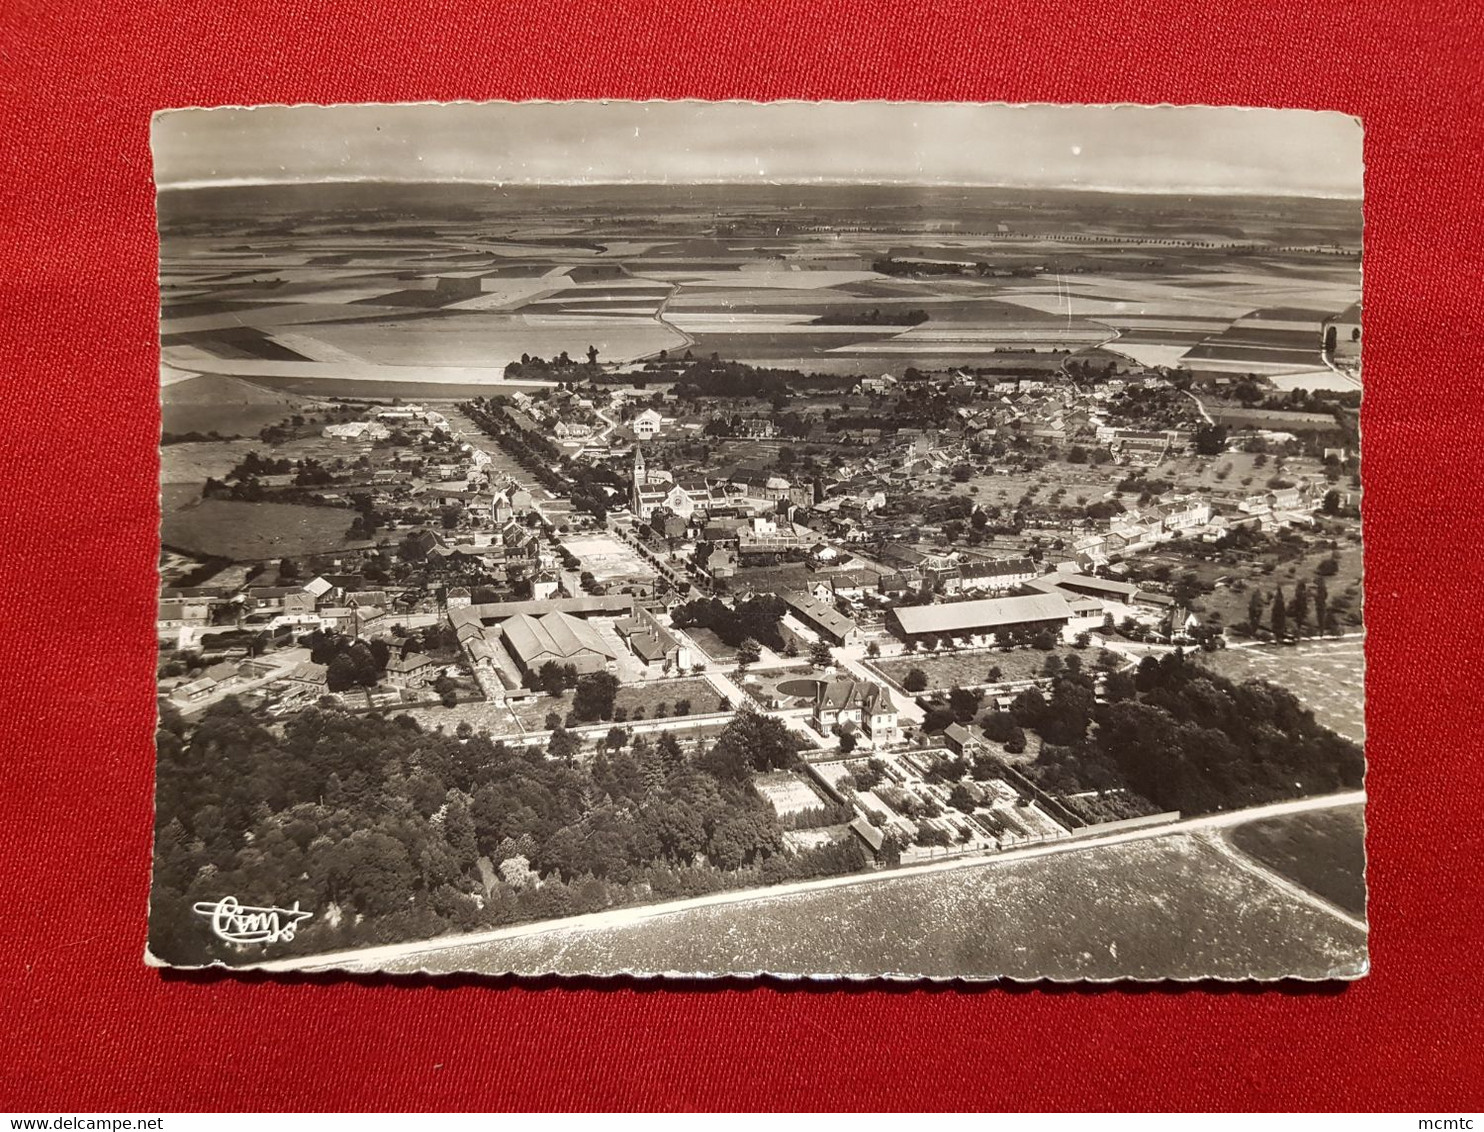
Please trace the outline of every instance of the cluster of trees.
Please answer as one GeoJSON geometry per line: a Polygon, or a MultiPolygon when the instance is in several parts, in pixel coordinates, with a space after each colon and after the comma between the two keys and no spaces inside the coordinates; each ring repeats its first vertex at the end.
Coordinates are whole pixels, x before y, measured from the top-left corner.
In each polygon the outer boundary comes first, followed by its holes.
{"type": "Polygon", "coordinates": [[[587,766],[575,761],[555,734],[547,750],[509,746],[461,724],[457,734],[424,731],[410,718],[312,708],[270,729],[229,696],[189,723],[166,703],[157,736],[159,782],[150,948],[164,959],[184,963],[258,960],[214,939],[191,905],[232,895],[245,905],[299,905],[314,912],[294,941],[273,945],[277,955],[392,942],[650,900],[858,869],[866,863],[854,839],[808,853],[788,854],[777,817],[750,786],[752,772],[792,765],[797,759],[795,739],[780,721],[744,711],[699,759],[666,734],[651,744],[642,736],[626,749],[601,749],[587,766]]]}
{"type": "Polygon", "coordinates": [[[1275,640],[1297,639],[1307,635],[1335,635],[1341,632],[1340,616],[1349,612],[1348,602],[1342,603],[1332,600],[1328,588],[1327,578],[1333,576],[1338,567],[1337,559],[1332,557],[1321,560],[1315,574],[1312,586],[1302,578],[1295,584],[1291,597],[1286,598],[1280,585],[1269,595],[1265,595],[1259,586],[1254,588],[1249,596],[1247,618],[1243,627],[1250,635],[1257,635],[1263,628],[1263,619],[1266,612],[1268,630],[1275,640]]]}
{"type": "Polygon", "coordinates": [[[301,639],[310,649],[310,658],[313,663],[328,665],[326,674],[328,690],[337,693],[357,687],[374,688],[381,680],[391,656],[391,645],[382,639],[362,640],[330,631],[316,630],[301,639]]]}
{"type": "Polygon", "coordinates": [[[914,326],[929,322],[929,315],[926,310],[918,308],[907,310],[897,309],[884,312],[879,308],[874,308],[868,311],[831,311],[814,318],[811,324],[819,325],[866,326],[884,325],[893,326],[914,326]]]}
{"type": "Polygon", "coordinates": [[[1106,676],[1103,703],[1095,698],[1091,676],[1065,671],[1055,679],[1049,698],[1035,688],[1018,695],[1008,712],[991,711],[979,721],[990,738],[1006,743],[1014,728],[1035,730],[1043,741],[1042,753],[1025,772],[1051,793],[1128,790],[1162,808],[1193,814],[1232,809],[1359,786],[1365,768],[1360,747],[1317,723],[1292,693],[1262,680],[1235,684],[1175,651],[1161,658],[1145,657],[1135,673],[1117,672],[1106,676]]]}
{"type": "Polygon", "coordinates": [[[586,361],[574,361],[565,350],[549,360],[524,352],[518,362],[511,362],[506,365],[506,375],[511,378],[522,375],[533,378],[548,378],[554,374],[568,374],[581,369],[592,370],[597,368],[599,352],[595,347],[590,345],[586,352],[586,361]]]}
{"type": "Polygon", "coordinates": [[[691,360],[688,350],[686,360],[675,375],[674,395],[680,400],[697,401],[717,397],[749,398],[771,402],[777,410],[787,403],[793,389],[803,386],[848,388],[848,379],[825,375],[809,375],[797,370],[768,367],[757,367],[734,361],[724,361],[714,352],[708,359],[691,360]]]}
{"type": "MultiPolygon", "coordinates": [[[[776,651],[786,648],[780,624],[787,612],[787,605],[775,595],[759,595],[740,603],[734,608],[718,598],[698,599],[675,607],[671,613],[672,624],[682,629],[692,626],[711,629],[726,645],[739,649],[746,641],[759,642],[776,651]]],[[[754,663],[758,658],[755,652],[751,658],[754,663]]]]}

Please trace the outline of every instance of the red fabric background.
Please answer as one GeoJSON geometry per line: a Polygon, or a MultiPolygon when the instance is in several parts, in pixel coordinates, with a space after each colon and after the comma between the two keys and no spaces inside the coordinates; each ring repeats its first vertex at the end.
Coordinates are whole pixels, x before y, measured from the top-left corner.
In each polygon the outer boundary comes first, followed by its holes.
{"type": "Polygon", "coordinates": [[[7,620],[0,740],[8,773],[0,799],[0,985],[5,1053],[0,1108],[52,1110],[495,1107],[1480,1108],[1480,928],[1480,494],[1480,26],[1474,5],[1166,2],[885,5],[851,0],[788,4],[411,2],[270,0],[112,4],[11,0],[0,10],[0,244],[5,250],[0,562],[7,620]],[[1367,122],[1366,401],[1373,975],[1349,989],[817,989],[785,985],[653,986],[618,983],[191,980],[163,976],[141,965],[149,856],[157,411],[155,250],[147,119],[154,108],[195,104],[578,96],[1158,101],[1344,108],[1367,122]]]}

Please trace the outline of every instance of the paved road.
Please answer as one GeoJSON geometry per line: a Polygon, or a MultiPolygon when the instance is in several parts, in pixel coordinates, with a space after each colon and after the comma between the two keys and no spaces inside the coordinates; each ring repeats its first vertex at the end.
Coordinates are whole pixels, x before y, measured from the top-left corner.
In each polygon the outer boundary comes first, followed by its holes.
{"type": "MultiPolygon", "coordinates": [[[[267,962],[243,969],[284,970],[376,969],[392,961],[455,947],[465,947],[563,930],[583,930],[620,927],[687,910],[759,900],[861,884],[872,884],[908,876],[918,876],[971,867],[982,867],[1069,852],[1093,851],[1103,847],[1176,834],[1210,832],[1271,817],[1364,803],[1365,793],[1357,791],[1280,803],[1178,821],[1170,824],[1050,842],[1022,849],[932,862],[885,871],[816,879],[765,888],[727,892],[645,906],[619,908],[598,913],[408,943],[267,962]]],[[[1323,901],[1315,905],[1350,922],[1354,920],[1323,901]]],[[[1305,902],[1315,903],[1311,893],[1305,902]]]]}

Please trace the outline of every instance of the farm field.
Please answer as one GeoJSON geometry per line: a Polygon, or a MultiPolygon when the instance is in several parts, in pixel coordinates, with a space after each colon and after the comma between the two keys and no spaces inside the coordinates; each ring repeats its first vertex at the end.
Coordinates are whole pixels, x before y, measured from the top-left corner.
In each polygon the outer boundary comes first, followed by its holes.
{"type": "Polygon", "coordinates": [[[1364,638],[1355,637],[1328,641],[1315,640],[1294,645],[1230,648],[1211,653],[1199,652],[1191,654],[1219,674],[1237,681],[1257,678],[1267,680],[1291,691],[1313,712],[1318,722],[1357,742],[1364,742],[1364,638]]]}
{"type": "Polygon", "coordinates": [[[426,318],[323,324],[298,332],[303,336],[366,361],[387,365],[430,366],[503,366],[527,352],[549,358],[565,351],[579,358],[590,344],[597,348],[603,361],[621,362],[685,345],[684,337],[649,319],[558,319],[484,313],[458,313],[426,318]]]}
{"type": "Polygon", "coordinates": [[[1048,653],[1032,648],[1019,648],[1006,652],[995,648],[937,654],[924,653],[865,662],[880,674],[900,685],[913,668],[921,669],[928,679],[928,690],[945,690],[956,687],[986,684],[989,668],[1000,667],[1002,681],[1026,680],[1041,674],[1047,656],[1056,655],[1063,659],[1076,654],[1086,667],[1096,663],[1098,650],[1094,645],[1082,651],[1061,645],[1048,653]]]}
{"type": "MultiPolygon", "coordinates": [[[[690,715],[710,714],[721,710],[721,698],[705,678],[683,678],[622,685],[615,698],[615,708],[624,710],[630,723],[635,719],[635,712],[642,709],[644,719],[655,719],[655,708],[663,704],[667,709],[667,717],[673,717],[676,701],[690,700],[690,715]]],[[[544,730],[547,713],[555,712],[564,719],[571,710],[573,693],[568,692],[558,697],[542,696],[515,703],[511,706],[527,730],[544,730]]]]}
{"type": "Polygon", "coordinates": [[[1362,804],[1269,818],[1232,828],[1227,835],[1231,844],[1254,859],[1354,915],[1362,917],[1366,914],[1367,896],[1365,874],[1365,818],[1362,804]]]}
{"type": "MultiPolygon", "coordinates": [[[[1117,200],[1069,193],[1050,208],[1008,189],[909,194],[891,187],[675,186],[639,200],[624,186],[545,188],[539,198],[504,186],[358,186],[318,188],[315,201],[280,199],[273,187],[172,192],[160,202],[166,362],[309,395],[352,386],[369,396],[431,398],[489,393],[506,363],[525,355],[581,357],[591,344],[608,365],[684,350],[840,376],[927,365],[1000,364],[1002,346],[1086,348],[1121,332],[1128,352],[1159,350],[1211,355],[1202,365],[1291,370],[1315,332],[1256,318],[1272,310],[1338,311],[1359,297],[1353,261],[1277,251],[1233,258],[1221,251],[1151,245],[1150,239],[1286,238],[1320,231],[1347,246],[1358,243],[1359,216],[1350,203],[1298,206],[1282,221],[1236,198],[1208,198],[1176,220],[1134,194],[1117,200]],[[944,225],[972,230],[1024,223],[1031,235],[995,238],[944,231],[944,225]],[[284,217],[272,239],[246,227],[239,218],[267,214],[284,217]],[[721,216],[740,216],[750,232],[699,236],[721,216]],[[888,324],[894,312],[922,310],[929,320],[915,327],[888,324]],[[383,219],[391,213],[419,216],[416,231],[383,219]],[[960,272],[917,271],[912,264],[962,264],[960,272]],[[531,216],[556,208],[561,224],[532,224],[531,216]],[[835,230],[799,221],[828,214],[835,230]]],[[[210,430],[213,411],[183,406],[167,425],[177,431],[210,430]]],[[[268,422],[269,407],[249,406],[232,419],[268,422]]]]}
{"type": "Polygon", "coordinates": [[[203,499],[198,503],[165,512],[162,521],[162,542],[167,546],[193,554],[251,561],[322,553],[366,543],[349,543],[345,537],[355,515],[348,509],[214,499],[203,499]]]}
{"type": "Polygon", "coordinates": [[[435,951],[390,961],[381,969],[443,973],[467,970],[610,974],[626,972],[700,974],[715,972],[856,975],[920,972],[929,977],[1052,979],[1325,978],[1360,974],[1366,965],[1366,933],[1262,881],[1195,834],[1172,835],[917,876],[883,877],[841,887],[684,910],[610,928],[557,928],[528,936],[435,951]]]}
{"type": "Polygon", "coordinates": [[[207,478],[222,478],[242,461],[249,451],[263,451],[265,446],[259,440],[244,440],[189,442],[161,446],[161,484],[189,484],[199,488],[207,478]]]}

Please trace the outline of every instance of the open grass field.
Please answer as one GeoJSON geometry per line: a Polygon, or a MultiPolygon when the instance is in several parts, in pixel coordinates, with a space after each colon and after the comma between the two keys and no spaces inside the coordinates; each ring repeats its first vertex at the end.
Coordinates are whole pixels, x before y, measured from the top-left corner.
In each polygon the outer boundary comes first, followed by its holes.
{"type": "Polygon", "coordinates": [[[686,633],[712,662],[727,662],[735,659],[738,650],[721,640],[712,629],[692,626],[685,629],[686,633]]]}
{"type": "Polygon", "coordinates": [[[257,561],[333,551],[355,545],[345,539],[355,514],[346,509],[275,503],[251,503],[229,500],[205,499],[193,505],[166,511],[162,520],[162,542],[168,546],[194,554],[243,561],[257,561]]]}
{"type": "MultiPolygon", "coordinates": [[[[689,700],[691,715],[710,714],[721,710],[721,698],[705,678],[684,678],[622,685],[615,699],[615,708],[622,708],[632,722],[636,711],[642,709],[644,719],[654,719],[656,706],[666,706],[666,718],[674,717],[676,701],[689,700]]],[[[564,719],[572,706],[573,692],[568,692],[558,697],[543,696],[515,703],[513,709],[528,730],[543,730],[547,713],[555,712],[564,719]]]]}
{"type": "Polygon", "coordinates": [[[1254,859],[1354,915],[1362,917],[1366,914],[1365,845],[1364,806],[1356,805],[1269,818],[1236,827],[1227,833],[1230,843],[1254,859]]]}
{"type": "Polygon", "coordinates": [[[443,950],[390,962],[382,969],[441,973],[467,970],[612,974],[628,972],[703,974],[723,972],[834,975],[918,974],[933,977],[1044,979],[1324,978],[1359,974],[1366,964],[1366,933],[1262,881],[1195,835],[1173,835],[918,876],[884,877],[857,884],[686,910],[613,927],[554,929],[535,935],[443,950]]]}
{"type": "Polygon", "coordinates": [[[1289,690],[1314,712],[1316,721],[1357,742],[1364,742],[1364,639],[1358,637],[1326,641],[1316,640],[1293,645],[1225,649],[1212,653],[1199,652],[1191,654],[1218,673],[1233,680],[1264,679],[1289,690]]]}

